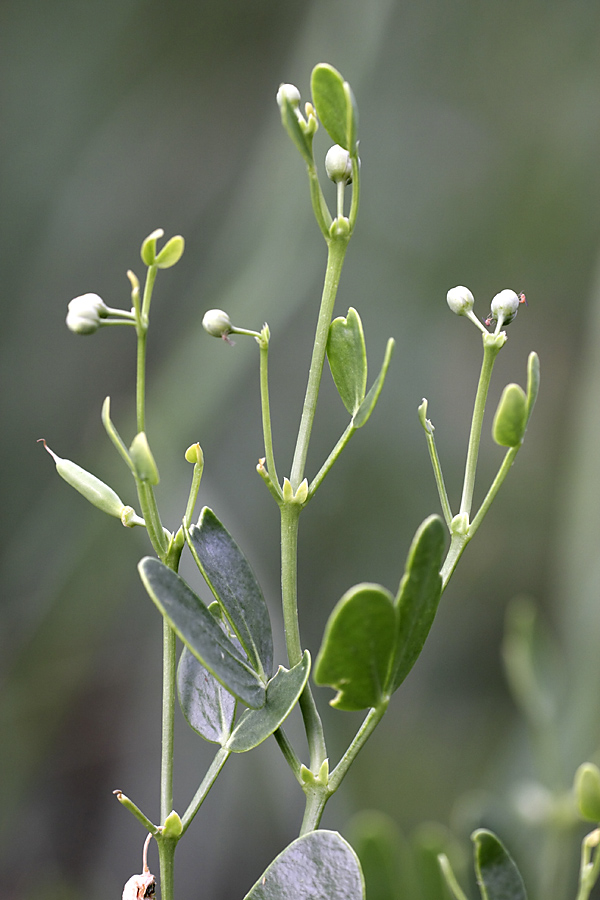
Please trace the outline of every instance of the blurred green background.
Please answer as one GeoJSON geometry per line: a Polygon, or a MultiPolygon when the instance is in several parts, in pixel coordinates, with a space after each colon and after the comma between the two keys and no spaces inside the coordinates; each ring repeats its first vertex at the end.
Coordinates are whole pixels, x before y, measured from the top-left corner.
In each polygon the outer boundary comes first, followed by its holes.
{"type": "MultiPolygon", "coordinates": [[[[516,786],[535,775],[529,743],[503,677],[500,655],[505,605],[518,593],[536,598],[561,647],[548,666],[558,682],[560,749],[550,788],[568,790],[576,766],[598,750],[600,662],[599,318],[600,136],[600,5],[594,0],[419,0],[221,0],[4,0],[0,5],[2,121],[2,538],[0,752],[2,891],[11,900],[118,897],[128,876],[139,869],[143,832],[110,794],[121,788],[152,817],[158,814],[161,625],[135,573],[146,539],[101,516],[60,480],[37,438],[111,482],[127,502],[135,500],[127,472],[109,445],[100,422],[101,401],[110,394],[114,421],[127,438],[133,435],[134,341],[129,329],[107,329],[91,339],[73,336],[63,324],[71,297],[94,290],[111,306],[129,305],[127,268],[142,274],[138,246],[155,227],[186,236],[186,253],[176,268],[158,276],[151,329],[148,431],[162,474],[159,497],[167,525],[177,525],[192,473],[182,453],[199,439],[207,457],[201,502],[213,506],[251,559],[278,625],[278,511],[253,468],[261,452],[256,346],[240,339],[233,349],[205,336],[199,324],[206,308],[223,306],[241,326],[271,326],[272,405],[279,473],[288,469],[305,383],[326,251],[310,209],[303,163],[281,127],[274,96],[281,80],[297,84],[306,99],[312,65],[328,60],[351,82],[360,108],[362,203],[336,309],[359,308],[375,374],[390,334],[398,343],[384,394],[367,428],[358,433],[302,519],[300,591],[303,641],[315,654],[329,610],[349,585],[369,579],[395,590],[413,531],[439,505],[416,409],[426,395],[451,498],[457,501],[481,350],[475,328],[448,313],[444,294],[457,283],[470,286],[483,317],[495,292],[508,286],[528,296],[497,365],[491,407],[507,381],[524,383],[527,353],[534,348],[542,359],[542,389],[524,448],[499,498],[452,580],[424,654],[328,810],[323,825],[344,830],[353,813],[367,806],[385,811],[407,835],[426,819],[452,826],[466,848],[472,826],[496,827],[522,865],[534,896],[550,897],[539,888],[540,830],[525,827],[512,800],[516,786]]],[[[275,854],[298,833],[302,799],[273,741],[231,760],[178,852],[178,894],[214,900],[242,897],[275,854]]],[[[214,753],[178,720],[176,807],[182,812],[214,753]]],[[[327,371],[308,469],[314,473],[347,421],[327,371]]],[[[326,690],[319,693],[335,762],[361,718],[330,710],[326,690]]],[[[502,457],[485,429],[478,497],[482,497],[502,457]]],[[[574,896],[574,875],[564,862],[568,891],[556,879],[554,897],[574,896]]]]}

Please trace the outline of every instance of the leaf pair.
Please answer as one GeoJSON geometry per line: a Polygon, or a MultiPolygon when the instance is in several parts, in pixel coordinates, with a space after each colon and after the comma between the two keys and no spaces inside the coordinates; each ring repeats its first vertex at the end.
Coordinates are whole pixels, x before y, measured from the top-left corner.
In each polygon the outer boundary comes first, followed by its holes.
{"type": "Polygon", "coordinates": [[[315,664],[314,679],[317,684],[331,686],[339,692],[330,704],[341,710],[355,710],[376,707],[387,701],[408,675],[421,651],[434,619],[441,595],[442,585],[440,571],[444,546],[444,528],[439,516],[432,516],[424,521],[415,535],[408,556],[404,573],[396,599],[383,587],[373,584],[361,584],[352,588],[342,597],[329,618],[321,647],[315,664]]]}
{"type": "Polygon", "coordinates": [[[332,321],[329,330],[327,345],[327,356],[334,381],[344,405],[353,418],[352,423],[353,427],[360,428],[367,422],[379,398],[387,372],[394,346],[393,338],[388,341],[382,367],[371,389],[366,394],[367,376],[367,354],[362,323],[358,312],[351,306],[346,317],[338,317],[332,321]]]}
{"type": "Polygon", "coordinates": [[[318,64],[313,70],[311,77],[311,84],[312,100],[318,116],[325,129],[334,142],[342,147],[352,155],[356,155],[357,145],[358,112],[355,99],[350,86],[336,69],[328,64],[318,64]]]}
{"type": "Polygon", "coordinates": [[[501,396],[493,422],[492,431],[494,441],[501,446],[510,447],[517,447],[522,443],[530,416],[538,394],[540,375],[539,357],[533,352],[529,355],[528,363],[527,393],[516,383],[509,384],[505,387],[501,396]]]}

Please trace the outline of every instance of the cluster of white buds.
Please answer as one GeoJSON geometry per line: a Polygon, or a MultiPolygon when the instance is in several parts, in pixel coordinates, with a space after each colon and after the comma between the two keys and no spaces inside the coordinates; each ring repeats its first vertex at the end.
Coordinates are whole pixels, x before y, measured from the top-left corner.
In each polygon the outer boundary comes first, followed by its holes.
{"type": "MultiPolygon", "coordinates": [[[[496,325],[496,334],[504,326],[508,325],[515,319],[520,304],[526,303],[525,294],[515,292],[509,289],[505,289],[495,295],[491,303],[491,311],[485,322],[485,326],[496,325]]],[[[448,291],[447,296],[447,302],[449,307],[455,314],[467,317],[481,330],[487,333],[484,326],[473,312],[474,299],[472,292],[464,286],[458,286],[448,291]]]]}
{"type": "Polygon", "coordinates": [[[82,334],[92,334],[101,326],[102,320],[108,316],[109,311],[103,300],[96,293],[88,293],[75,298],[69,302],[66,323],[69,329],[75,333],[82,334]]]}
{"type": "Polygon", "coordinates": [[[342,147],[336,144],[331,147],[327,153],[325,161],[325,166],[326,172],[331,181],[335,183],[343,182],[348,185],[352,180],[352,163],[349,152],[342,147]]]}

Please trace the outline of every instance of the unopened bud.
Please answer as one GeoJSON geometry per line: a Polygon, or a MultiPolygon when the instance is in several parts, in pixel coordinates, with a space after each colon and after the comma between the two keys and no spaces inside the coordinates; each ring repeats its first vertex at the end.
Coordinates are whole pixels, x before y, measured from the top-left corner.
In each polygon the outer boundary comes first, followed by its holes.
{"type": "Polygon", "coordinates": [[[473,310],[474,298],[470,290],[463,286],[458,286],[451,289],[447,293],[447,303],[452,312],[458,315],[466,315],[473,310]]]}
{"type": "Polygon", "coordinates": [[[291,106],[299,106],[301,99],[301,94],[297,87],[291,84],[286,83],[282,83],[279,88],[277,94],[277,102],[280,108],[282,107],[286,100],[291,106]]]}
{"type": "Polygon", "coordinates": [[[331,147],[327,153],[325,161],[325,167],[328,177],[335,183],[341,182],[350,183],[352,179],[352,164],[349,152],[342,147],[336,144],[331,147]]]}
{"type": "Polygon", "coordinates": [[[222,310],[216,309],[211,309],[205,313],[202,322],[203,328],[211,335],[217,337],[226,337],[231,331],[232,327],[232,323],[227,313],[222,310]]]}
{"type": "Polygon", "coordinates": [[[163,837],[177,839],[181,836],[183,829],[181,819],[177,812],[173,810],[166,818],[161,830],[163,837]]]}
{"type": "Polygon", "coordinates": [[[488,325],[496,321],[500,328],[511,323],[515,319],[520,304],[526,302],[524,294],[519,294],[509,289],[505,289],[495,295],[491,303],[491,310],[490,315],[486,321],[488,325]]]}
{"type": "Polygon", "coordinates": [[[96,293],[88,293],[72,299],[68,305],[68,313],[66,319],[66,323],[68,328],[75,333],[84,334],[91,334],[98,330],[101,324],[101,319],[106,318],[109,312],[103,300],[96,293]]]}

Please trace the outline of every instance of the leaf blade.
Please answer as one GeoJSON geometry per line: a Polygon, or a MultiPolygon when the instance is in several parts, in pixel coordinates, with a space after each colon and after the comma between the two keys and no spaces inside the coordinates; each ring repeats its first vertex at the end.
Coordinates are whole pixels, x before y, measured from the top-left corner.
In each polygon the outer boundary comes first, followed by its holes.
{"type": "Polygon", "coordinates": [[[178,666],[177,677],[179,702],[184,716],[190,727],[204,739],[224,746],[231,735],[236,706],[236,700],[191,652],[188,648],[184,647],[178,666]]]}
{"type": "Polygon", "coordinates": [[[483,829],[478,829],[471,836],[475,846],[475,868],[479,887],[481,892],[482,900],[527,900],[527,895],[522,878],[516,865],[497,836],[490,831],[483,829]]]}
{"type": "Polygon", "coordinates": [[[356,136],[356,126],[355,107],[349,86],[338,71],[332,66],[328,64],[318,64],[313,70],[311,77],[311,88],[313,104],[316,110],[318,117],[326,131],[334,142],[350,152],[355,152],[356,136]],[[350,144],[353,137],[354,143],[350,144]]]}
{"type": "Polygon", "coordinates": [[[197,525],[192,525],[188,532],[190,549],[202,574],[222,608],[235,633],[256,671],[267,678],[272,674],[273,659],[273,644],[271,626],[268,611],[261,589],[246,558],[232,537],[209,507],[203,507],[197,525]]]}
{"type": "Polygon", "coordinates": [[[331,322],[327,341],[327,355],[333,379],[344,405],[352,416],[357,412],[365,396],[367,379],[367,360],[364,334],[360,315],[351,306],[346,317],[338,317],[331,322]]]}
{"type": "Polygon", "coordinates": [[[229,692],[251,708],[259,708],[264,704],[266,693],[264,684],[242,655],[224,633],[209,610],[179,575],[155,558],[145,557],[138,565],[140,576],[149,595],[164,617],[187,647],[229,692]]]}

